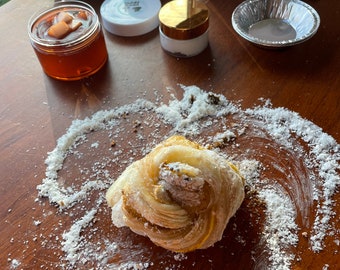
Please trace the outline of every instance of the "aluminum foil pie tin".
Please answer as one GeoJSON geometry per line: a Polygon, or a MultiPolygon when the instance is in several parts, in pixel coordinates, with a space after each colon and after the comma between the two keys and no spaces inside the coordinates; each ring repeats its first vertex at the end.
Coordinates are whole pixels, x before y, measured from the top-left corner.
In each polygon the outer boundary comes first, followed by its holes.
{"type": "Polygon", "coordinates": [[[247,0],[237,6],[232,15],[232,24],[235,31],[243,38],[253,43],[262,47],[273,48],[277,48],[291,46],[305,41],[312,37],[318,30],[320,23],[320,17],[314,8],[300,0],[247,0]]]}

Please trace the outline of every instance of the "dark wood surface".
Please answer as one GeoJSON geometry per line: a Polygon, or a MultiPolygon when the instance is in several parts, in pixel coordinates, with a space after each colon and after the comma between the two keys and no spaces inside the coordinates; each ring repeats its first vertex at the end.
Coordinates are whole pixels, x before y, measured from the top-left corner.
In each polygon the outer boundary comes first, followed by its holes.
{"type": "MultiPolygon", "coordinates": [[[[196,85],[206,90],[224,94],[228,99],[239,101],[244,108],[250,107],[257,103],[259,98],[269,98],[275,107],[285,107],[312,121],[340,142],[340,6],[339,0],[318,1],[314,0],[307,0],[319,13],[321,20],[320,28],[314,37],[305,43],[282,50],[267,50],[256,47],[239,37],[231,27],[231,13],[241,1],[209,0],[208,5],[211,14],[210,45],[201,55],[187,59],[178,59],[167,54],[161,49],[157,30],[143,36],[129,38],[117,37],[105,32],[106,41],[109,53],[109,60],[103,69],[90,78],[76,82],[62,82],[49,78],[43,73],[29,41],[27,33],[27,23],[30,16],[44,5],[51,5],[54,1],[12,0],[0,8],[0,27],[2,37],[0,43],[0,183],[0,269],[10,269],[10,258],[17,258],[21,263],[18,269],[39,269],[44,260],[53,260],[52,251],[41,248],[35,241],[25,242],[27,235],[39,232],[39,227],[33,225],[33,221],[44,214],[34,201],[37,196],[36,187],[44,177],[45,169],[44,161],[48,152],[54,148],[56,140],[63,134],[73,119],[86,117],[99,110],[129,103],[140,97],[154,99],[154,88],[167,96],[166,87],[178,88],[178,84],[196,85]]],[[[330,269],[338,269],[340,263],[339,254],[331,254],[325,251],[317,255],[307,252],[303,255],[304,262],[299,269],[321,269],[325,262],[330,264],[330,269]]],[[[89,1],[99,12],[100,1],[89,1]]],[[[337,212],[339,213],[339,196],[337,196],[337,212]]]]}

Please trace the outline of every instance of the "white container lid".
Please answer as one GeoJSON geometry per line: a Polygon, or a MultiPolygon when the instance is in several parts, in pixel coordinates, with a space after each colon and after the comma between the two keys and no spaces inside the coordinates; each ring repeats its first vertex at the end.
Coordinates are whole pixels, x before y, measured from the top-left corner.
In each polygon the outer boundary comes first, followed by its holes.
{"type": "Polygon", "coordinates": [[[159,26],[158,13],[161,7],[161,3],[160,0],[105,0],[102,4],[100,10],[103,25],[106,30],[113,34],[121,36],[136,36],[145,34],[153,30],[159,26]]]}

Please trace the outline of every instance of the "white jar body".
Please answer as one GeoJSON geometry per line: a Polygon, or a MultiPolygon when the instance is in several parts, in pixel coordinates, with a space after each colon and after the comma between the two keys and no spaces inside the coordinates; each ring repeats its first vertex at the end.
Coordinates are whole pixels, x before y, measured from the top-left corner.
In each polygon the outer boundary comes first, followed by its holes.
{"type": "Polygon", "coordinates": [[[184,40],[174,39],[167,36],[162,32],[161,28],[159,28],[161,45],[164,50],[172,55],[185,58],[186,57],[191,57],[197,55],[203,51],[208,45],[209,40],[208,35],[209,29],[208,29],[201,35],[195,38],[191,39],[184,40]]]}

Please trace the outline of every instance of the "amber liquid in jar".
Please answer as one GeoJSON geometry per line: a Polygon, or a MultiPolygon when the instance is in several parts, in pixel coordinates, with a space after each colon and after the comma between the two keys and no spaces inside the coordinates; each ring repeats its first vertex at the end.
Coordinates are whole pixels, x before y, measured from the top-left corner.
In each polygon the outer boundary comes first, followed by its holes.
{"type": "Polygon", "coordinates": [[[29,33],[32,45],[35,52],[45,73],[54,78],[62,80],[78,80],[91,75],[98,71],[105,63],[107,59],[107,50],[102,29],[95,11],[88,4],[77,1],[72,2],[60,2],[55,7],[40,14],[31,20],[29,27],[29,33]],[[60,37],[50,36],[49,31],[52,26],[57,23],[58,17],[61,12],[65,12],[73,18],[80,26],[77,28],[60,37]]]}

